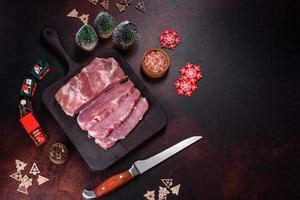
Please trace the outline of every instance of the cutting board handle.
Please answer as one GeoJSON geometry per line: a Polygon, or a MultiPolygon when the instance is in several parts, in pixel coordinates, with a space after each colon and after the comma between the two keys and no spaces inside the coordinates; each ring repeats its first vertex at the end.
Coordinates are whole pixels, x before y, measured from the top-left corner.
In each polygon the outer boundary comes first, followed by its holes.
{"type": "Polygon", "coordinates": [[[58,55],[62,60],[64,62],[67,64],[66,69],[68,72],[74,63],[73,61],[68,55],[62,45],[59,38],[57,31],[53,28],[49,27],[45,27],[42,31],[42,38],[45,43],[55,52],[58,54],[58,55]]]}

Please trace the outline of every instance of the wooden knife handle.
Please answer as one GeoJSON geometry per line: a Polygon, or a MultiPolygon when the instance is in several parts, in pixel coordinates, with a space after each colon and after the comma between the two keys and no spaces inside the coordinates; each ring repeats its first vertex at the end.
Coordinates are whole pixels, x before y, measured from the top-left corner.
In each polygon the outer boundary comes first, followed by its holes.
{"type": "Polygon", "coordinates": [[[129,171],[124,171],[124,172],[117,174],[107,179],[103,182],[98,185],[94,190],[96,197],[102,197],[112,192],[121,186],[127,183],[131,180],[133,179],[133,178],[129,171]]]}

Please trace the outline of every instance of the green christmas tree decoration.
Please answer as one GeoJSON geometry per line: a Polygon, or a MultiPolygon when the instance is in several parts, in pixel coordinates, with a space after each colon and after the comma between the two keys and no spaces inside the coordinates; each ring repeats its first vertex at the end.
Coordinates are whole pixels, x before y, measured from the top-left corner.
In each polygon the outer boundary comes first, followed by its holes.
{"type": "Polygon", "coordinates": [[[87,51],[92,51],[96,46],[98,42],[98,38],[97,34],[93,28],[90,25],[86,24],[80,28],[76,34],[76,44],[80,47],[87,51]]]}
{"type": "Polygon", "coordinates": [[[98,35],[102,38],[107,38],[111,37],[113,31],[116,25],[116,21],[115,20],[108,12],[103,12],[103,11],[99,13],[94,22],[94,24],[98,33],[98,35]]]}
{"type": "Polygon", "coordinates": [[[141,38],[140,33],[137,27],[134,23],[127,21],[123,21],[114,29],[113,34],[113,40],[114,42],[117,46],[118,47],[122,49],[127,49],[135,45],[140,38],[141,38]]]}

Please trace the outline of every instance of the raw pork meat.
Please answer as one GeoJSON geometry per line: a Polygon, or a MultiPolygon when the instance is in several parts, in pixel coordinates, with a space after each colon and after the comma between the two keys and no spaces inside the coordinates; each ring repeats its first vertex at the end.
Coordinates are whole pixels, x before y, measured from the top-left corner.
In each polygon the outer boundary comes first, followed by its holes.
{"type": "Polygon", "coordinates": [[[118,84],[108,91],[99,96],[90,104],[85,108],[81,110],[77,118],[77,121],[80,127],[84,130],[88,130],[97,123],[105,118],[116,109],[125,98],[131,93],[134,88],[134,87],[133,83],[129,80],[124,83],[120,84],[118,84]]]}
{"type": "Polygon", "coordinates": [[[95,138],[102,139],[109,135],[113,130],[117,127],[125,120],[126,120],[133,110],[133,109],[140,98],[140,94],[139,90],[135,89],[132,94],[131,94],[123,101],[122,102],[118,108],[104,119],[96,124],[91,128],[88,130],[88,134],[93,137],[95,138]]]}
{"type": "Polygon", "coordinates": [[[95,142],[105,149],[109,148],[115,144],[117,140],[123,139],[133,130],[140,120],[141,120],[148,109],[148,103],[146,99],[144,98],[140,98],[140,99],[129,117],[118,127],[113,130],[111,134],[103,139],[95,139],[95,142]]]}
{"type": "Polygon", "coordinates": [[[73,116],[86,106],[89,102],[102,93],[112,87],[116,84],[127,78],[116,60],[112,58],[99,58],[97,57],[94,59],[76,75],[69,80],[68,83],[58,90],[58,92],[54,95],[57,101],[67,115],[73,116]]]}

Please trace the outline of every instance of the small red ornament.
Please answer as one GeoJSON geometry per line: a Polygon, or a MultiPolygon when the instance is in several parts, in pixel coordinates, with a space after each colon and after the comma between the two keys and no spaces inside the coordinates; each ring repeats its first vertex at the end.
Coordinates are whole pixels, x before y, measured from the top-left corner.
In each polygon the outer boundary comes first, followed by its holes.
{"type": "Polygon", "coordinates": [[[32,140],[35,144],[36,146],[40,146],[44,144],[47,140],[47,136],[41,128],[38,122],[31,112],[20,118],[20,121],[26,131],[29,135],[32,140]]]}
{"type": "Polygon", "coordinates": [[[188,62],[185,66],[180,69],[180,71],[181,75],[187,77],[189,79],[193,80],[195,82],[201,79],[202,77],[203,79],[203,73],[202,75],[200,66],[189,63],[188,62]]]}
{"type": "Polygon", "coordinates": [[[180,95],[191,96],[193,93],[197,88],[196,82],[193,82],[195,81],[189,79],[186,77],[183,76],[181,77],[176,81],[174,85],[175,85],[178,95],[180,95]]]}
{"type": "Polygon", "coordinates": [[[196,90],[198,88],[196,84],[198,83],[196,82],[202,78],[203,78],[203,73],[202,75],[200,66],[189,63],[188,62],[185,66],[180,69],[180,75],[179,80],[178,78],[174,84],[174,85],[177,91],[178,95],[183,96],[192,96],[192,95],[196,90]]]}
{"type": "Polygon", "coordinates": [[[25,91],[26,90],[28,90],[29,86],[25,84],[22,84],[22,85],[21,89],[25,91]]]}
{"type": "Polygon", "coordinates": [[[181,39],[179,37],[178,33],[175,31],[170,29],[166,29],[160,34],[159,39],[160,42],[162,47],[165,48],[173,49],[174,50],[178,44],[179,45],[181,43],[181,39]]]}

